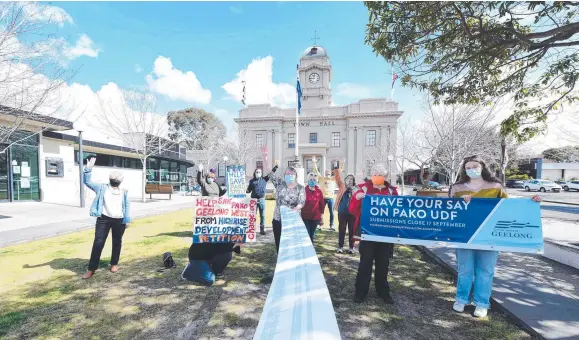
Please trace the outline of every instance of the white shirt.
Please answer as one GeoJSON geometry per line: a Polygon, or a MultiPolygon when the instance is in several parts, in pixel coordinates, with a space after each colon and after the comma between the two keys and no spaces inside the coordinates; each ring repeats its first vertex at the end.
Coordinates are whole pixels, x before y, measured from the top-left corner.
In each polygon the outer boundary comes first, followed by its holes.
{"type": "Polygon", "coordinates": [[[103,215],[107,216],[111,218],[124,218],[123,211],[123,191],[119,189],[115,189],[108,187],[105,192],[104,196],[103,215]]]}

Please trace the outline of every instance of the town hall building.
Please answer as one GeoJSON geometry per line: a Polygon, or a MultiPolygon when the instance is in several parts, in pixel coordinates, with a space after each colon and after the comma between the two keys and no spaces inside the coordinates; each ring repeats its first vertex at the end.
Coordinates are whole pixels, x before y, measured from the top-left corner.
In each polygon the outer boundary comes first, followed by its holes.
{"type": "MultiPolygon", "coordinates": [[[[298,70],[302,91],[302,106],[299,118],[299,139],[296,139],[296,109],[274,107],[268,104],[250,105],[242,109],[236,119],[241,134],[247,133],[255,139],[258,146],[268,145],[270,165],[275,159],[283,169],[295,161],[296,140],[299,140],[299,160],[307,173],[313,169],[313,158],[317,159],[319,170],[323,172],[341,159],[345,158],[345,172],[354,173],[358,181],[369,175],[371,164],[376,161],[381,161],[390,166],[394,173],[396,168],[395,161],[388,164],[388,156],[395,156],[397,123],[398,119],[402,114],[398,109],[398,103],[384,98],[366,99],[344,106],[332,106],[332,67],[326,50],[319,45],[307,48],[300,59],[298,70]]],[[[256,168],[262,167],[263,163],[259,158],[247,165],[247,173],[251,174],[256,168]]]]}

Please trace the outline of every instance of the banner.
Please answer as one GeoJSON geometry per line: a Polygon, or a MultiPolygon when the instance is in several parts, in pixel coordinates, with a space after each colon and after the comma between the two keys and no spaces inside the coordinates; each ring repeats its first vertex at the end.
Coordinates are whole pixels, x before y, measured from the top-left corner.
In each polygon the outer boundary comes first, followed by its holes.
{"type": "Polygon", "coordinates": [[[281,206],[281,220],[283,232],[280,239],[280,244],[274,276],[253,340],[292,340],[296,339],[327,340],[342,340],[332,302],[319,261],[304,224],[300,215],[288,208],[281,206]]]}
{"type": "Polygon", "coordinates": [[[226,179],[227,195],[230,197],[234,197],[241,198],[246,197],[246,191],[247,187],[245,166],[237,165],[233,166],[227,166],[226,175],[226,179]]]}
{"type": "Polygon", "coordinates": [[[234,242],[243,243],[256,241],[256,213],[257,201],[251,198],[207,197],[197,197],[195,205],[193,219],[193,243],[223,243],[234,242]]]}
{"type": "Polygon", "coordinates": [[[522,199],[473,199],[468,203],[462,199],[406,196],[377,196],[369,195],[364,198],[360,226],[363,240],[417,245],[440,246],[470,249],[493,250],[529,253],[543,253],[543,238],[540,205],[528,198],[522,199]]]}

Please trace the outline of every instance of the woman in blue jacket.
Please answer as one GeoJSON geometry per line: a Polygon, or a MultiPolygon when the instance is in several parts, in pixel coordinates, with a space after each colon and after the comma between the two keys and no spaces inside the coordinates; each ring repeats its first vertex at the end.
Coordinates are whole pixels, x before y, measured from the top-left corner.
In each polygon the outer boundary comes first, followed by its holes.
{"type": "Polygon", "coordinates": [[[97,217],[95,228],[95,236],[94,240],[87,272],[81,278],[88,279],[92,277],[97,269],[103,248],[110,230],[112,233],[112,252],[110,264],[110,272],[115,273],[119,270],[118,266],[122,245],[122,238],[126,228],[130,221],[130,215],[128,195],[127,191],[119,188],[124,176],[120,172],[114,171],[109,174],[109,184],[100,184],[92,182],[91,177],[92,173],[92,169],[96,161],[95,157],[88,160],[87,165],[84,170],[83,180],[85,185],[95,192],[96,196],[90,208],[90,216],[97,217]]]}

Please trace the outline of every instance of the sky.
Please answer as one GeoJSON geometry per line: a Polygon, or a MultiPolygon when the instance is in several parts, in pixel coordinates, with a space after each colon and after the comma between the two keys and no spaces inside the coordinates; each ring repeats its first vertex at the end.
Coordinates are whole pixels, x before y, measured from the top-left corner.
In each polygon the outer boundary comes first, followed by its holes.
{"type": "MultiPolygon", "coordinates": [[[[70,82],[87,85],[95,92],[113,81],[120,88],[142,87],[146,85],[157,94],[159,111],[199,107],[214,112],[230,126],[242,105],[239,101],[241,94],[237,86],[223,86],[240,84],[240,71],[248,87],[259,88],[260,95],[248,99],[250,105],[266,102],[284,107],[295,107],[295,66],[304,50],[313,44],[314,33],[320,38],[316,42],[328,51],[333,69],[332,85],[335,105],[345,105],[366,97],[390,97],[391,68],[364,43],[365,28],[368,18],[367,10],[361,2],[72,2],[51,3],[60,8],[70,17],[58,29],[58,34],[66,39],[72,47],[67,67],[80,70],[70,82]]],[[[412,115],[418,109],[415,99],[420,93],[398,88],[395,93],[401,109],[412,115]]]]}
{"type": "MultiPolygon", "coordinates": [[[[364,42],[368,13],[362,2],[55,2],[26,6],[28,12],[38,11],[35,17],[38,21],[50,18],[57,38],[63,43],[60,55],[64,67],[75,72],[61,95],[67,101],[93,108],[82,111],[86,117],[98,109],[95,98],[112,97],[121,90],[148,87],[157,98],[157,112],[162,113],[192,107],[199,107],[214,113],[231,129],[234,125],[233,120],[241,107],[241,81],[246,80],[248,105],[268,103],[283,107],[295,107],[296,65],[305,49],[314,44],[313,37],[318,37],[317,44],[325,48],[332,64],[333,104],[344,105],[366,98],[391,97],[391,67],[364,42]]],[[[394,98],[403,114],[401,121],[415,120],[422,117],[423,92],[402,87],[397,83],[394,98]]],[[[552,128],[547,136],[536,139],[533,143],[541,147],[568,144],[557,137],[557,128],[552,128]]],[[[565,126],[565,120],[556,120],[554,125],[565,126]]]]}

